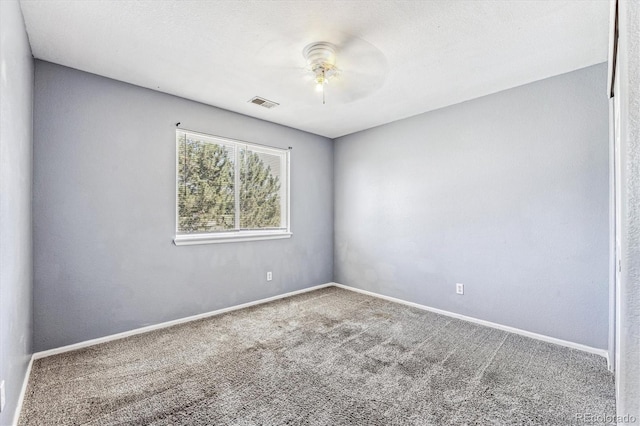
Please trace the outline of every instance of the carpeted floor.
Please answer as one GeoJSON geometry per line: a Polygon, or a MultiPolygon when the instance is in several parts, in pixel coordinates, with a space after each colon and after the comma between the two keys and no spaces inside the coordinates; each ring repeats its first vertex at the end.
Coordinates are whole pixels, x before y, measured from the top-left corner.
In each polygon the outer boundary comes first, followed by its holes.
{"type": "Polygon", "coordinates": [[[615,412],[613,377],[600,357],[332,287],[278,301],[35,361],[19,425],[107,425],[138,424],[161,425],[476,425],[539,424],[554,425],[584,424],[581,416],[613,416],[615,412]]]}

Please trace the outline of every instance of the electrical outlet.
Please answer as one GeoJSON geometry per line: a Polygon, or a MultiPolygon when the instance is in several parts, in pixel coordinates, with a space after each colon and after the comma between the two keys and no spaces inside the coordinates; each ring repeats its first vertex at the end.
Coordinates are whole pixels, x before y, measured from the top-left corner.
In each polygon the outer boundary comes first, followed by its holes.
{"type": "Polygon", "coordinates": [[[4,411],[5,401],[6,400],[5,395],[5,382],[4,380],[0,382],[0,412],[4,411]]]}
{"type": "Polygon", "coordinates": [[[267,281],[272,281],[272,273],[273,272],[269,271],[266,276],[267,281]]]}
{"type": "Polygon", "coordinates": [[[463,295],[464,293],[464,284],[460,283],[457,283],[456,286],[456,293],[460,295],[463,295]]]}

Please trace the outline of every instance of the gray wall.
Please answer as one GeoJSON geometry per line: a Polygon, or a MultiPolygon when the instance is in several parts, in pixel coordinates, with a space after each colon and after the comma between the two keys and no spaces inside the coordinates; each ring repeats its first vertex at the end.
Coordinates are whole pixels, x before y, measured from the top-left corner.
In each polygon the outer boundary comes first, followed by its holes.
{"type": "Polygon", "coordinates": [[[619,81],[620,89],[616,96],[616,101],[620,106],[619,112],[620,120],[621,194],[616,194],[621,197],[621,259],[622,265],[619,284],[620,300],[618,316],[618,359],[616,375],[616,383],[618,391],[617,412],[620,416],[634,416],[636,421],[640,421],[640,3],[632,1],[620,1],[619,8],[620,35],[618,54],[618,64],[616,76],[619,81]]]}
{"type": "Polygon", "coordinates": [[[608,106],[606,89],[607,65],[601,64],[336,139],[335,144],[335,242],[334,277],[337,282],[445,310],[602,349],[607,348],[608,326],[608,106]],[[465,283],[465,296],[455,295],[455,283],[465,283]]]}
{"type": "Polygon", "coordinates": [[[6,425],[12,422],[31,352],[32,334],[32,221],[31,210],[32,188],[32,140],[34,65],[18,1],[0,1],[0,200],[0,380],[5,380],[6,392],[6,408],[0,415],[0,424],[6,425]]]}
{"type": "Polygon", "coordinates": [[[34,348],[39,351],[255,300],[332,281],[333,261],[333,142],[329,139],[179,98],[45,62],[36,61],[35,86],[34,169],[34,348]],[[263,144],[293,148],[291,159],[292,239],[177,247],[172,244],[175,226],[175,122],[183,128],[263,144]],[[266,283],[266,271],[273,271],[273,282],[266,283]]]}

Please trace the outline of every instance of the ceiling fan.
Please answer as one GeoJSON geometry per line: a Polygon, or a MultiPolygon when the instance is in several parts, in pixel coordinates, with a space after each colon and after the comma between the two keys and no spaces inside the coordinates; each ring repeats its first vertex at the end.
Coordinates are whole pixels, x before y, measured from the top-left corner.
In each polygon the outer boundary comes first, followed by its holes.
{"type": "Polygon", "coordinates": [[[303,55],[307,62],[310,71],[314,76],[314,81],[316,85],[316,91],[322,92],[323,100],[323,104],[325,104],[325,85],[335,76],[339,75],[339,70],[335,65],[335,46],[327,42],[314,42],[306,46],[303,50],[303,55]]]}
{"type": "Polygon", "coordinates": [[[285,93],[289,95],[289,99],[280,98],[283,103],[300,108],[316,108],[324,103],[334,106],[358,101],[374,93],[383,86],[389,70],[387,59],[380,49],[360,38],[333,30],[305,32],[294,34],[278,34],[263,42],[257,52],[253,55],[254,67],[257,73],[269,82],[271,93],[285,93]]]}
{"type": "Polygon", "coordinates": [[[327,90],[327,85],[331,82],[330,96],[338,103],[350,102],[367,96],[382,86],[387,73],[387,62],[381,51],[369,43],[359,38],[351,36],[352,37],[340,37],[343,41],[336,43],[322,41],[309,43],[302,49],[302,54],[307,63],[305,68],[308,77],[311,76],[317,92],[322,93],[322,103],[325,104],[325,94],[327,90]]]}

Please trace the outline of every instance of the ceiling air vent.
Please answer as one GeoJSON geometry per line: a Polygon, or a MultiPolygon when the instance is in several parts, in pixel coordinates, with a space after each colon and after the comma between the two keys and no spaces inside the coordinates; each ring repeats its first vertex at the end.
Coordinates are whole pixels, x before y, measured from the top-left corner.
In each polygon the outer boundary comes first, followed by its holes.
{"type": "Polygon", "coordinates": [[[269,109],[273,108],[279,105],[278,103],[256,96],[248,101],[249,102],[269,109]]]}

